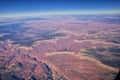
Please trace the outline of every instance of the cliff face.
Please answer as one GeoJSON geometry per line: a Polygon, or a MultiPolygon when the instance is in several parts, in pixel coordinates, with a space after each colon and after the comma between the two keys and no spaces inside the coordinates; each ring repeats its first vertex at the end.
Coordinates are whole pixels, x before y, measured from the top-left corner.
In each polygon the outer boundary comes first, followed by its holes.
{"type": "Polygon", "coordinates": [[[40,62],[35,63],[27,62],[19,62],[17,61],[11,64],[7,67],[1,67],[0,70],[1,74],[0,72],[1,78],[1,80],[53,80],[52,73],[52,72],[48,65],[44,63],[40,62]]]}
{"type": "Polygon", "coordinates": [[[105,65],[101,63],[97,60],[88,56],[83,55],[68,51],[63,51],[40,54],[41,53],[34,53],[34,52],[30,47],[29,49],[25,47],[18,47],[15,45],[11,45],[8,43],[2,42],[4,43],[0,43],[0,72],[1,80],[86,80],[86,78],[91,80],[95,79],[100,80],[109,80],[111,79],[111,75],[115,73],[116,71],[116,69],[105,65]],[[108,78],[110,79],[106,79],[106,76],[110,77],[108,78]],[[92,77],[90,76],[93,75],[92,77]]]}
{"type": "MultiPolygon", "coordinates": [[[[9,47],[7,44],[0,47],[1,54],[0,52],[0,75],[1,80],[53,80],[52,73],[52,71],[47,64],[37,60],[35,57],[32,57],[28,54],[20,53],[20,51],[18,50],[14,50],[12,49],[14,48],[10,49],[10,45],[9,47]]],[[[27,50],[24,50],[24,52],[27,52],[27,50]]]]}

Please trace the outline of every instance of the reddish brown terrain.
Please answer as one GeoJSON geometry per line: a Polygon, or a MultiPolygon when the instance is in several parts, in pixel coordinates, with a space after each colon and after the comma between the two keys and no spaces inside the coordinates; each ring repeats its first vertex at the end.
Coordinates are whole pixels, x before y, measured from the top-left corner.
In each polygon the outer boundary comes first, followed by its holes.
{"type": "Polygon", "coordinates": [[[1,19],[0,28],[0,76],[1,80],[113,80],[117,74],[120,67],[120,58],[119,60],[120,54],[120,24],[119,19],[120,21],[120,16],[116,15],[110,15],[108,16],[104,15],[102,16],[50,16],[38,18],[18,19],[1,19]]]}

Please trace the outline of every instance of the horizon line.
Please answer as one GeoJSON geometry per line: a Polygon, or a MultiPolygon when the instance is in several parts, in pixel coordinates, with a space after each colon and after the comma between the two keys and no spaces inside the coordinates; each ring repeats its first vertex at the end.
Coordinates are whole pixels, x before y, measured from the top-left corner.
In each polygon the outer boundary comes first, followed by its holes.
{"type": "Polygon", "coordinates": [[[90,10],[86,11],[53,11],[49,12],[51,11],[45,12],[26,12],[22,13],[24,12],[20,13],[11,13],[7,14],[9,13],[5,14],[0,14],[0,18],[12,18],[13,16],[13,18],[17,17],[15,18],[19,17],[17,18],[22,17],[31,17],[44,16],[48,16],[61,15],[119,15],[120,14],[120,10],[90,10]]]}

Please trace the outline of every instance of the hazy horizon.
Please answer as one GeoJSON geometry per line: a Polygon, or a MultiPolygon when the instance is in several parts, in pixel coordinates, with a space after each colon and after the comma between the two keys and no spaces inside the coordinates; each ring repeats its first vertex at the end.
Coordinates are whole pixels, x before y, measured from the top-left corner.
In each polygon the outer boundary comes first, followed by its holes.
{"type": "Polygon", "coordinates": [[[1,7],[0,8],[0,17],[18,17],[33,16],[50,15],[72,15],[70,14],[74,15],[85,14],[87,15],[96,14],[94,15],[99,14],[120,14],[120,1],[118,0],[90,0],[92,1],[86,0],[34,0],[36,1],[32,0],[24,0],[20,1],[14,0],[8,1],[10,0],[1,0],[0,3],[1,7]]]}

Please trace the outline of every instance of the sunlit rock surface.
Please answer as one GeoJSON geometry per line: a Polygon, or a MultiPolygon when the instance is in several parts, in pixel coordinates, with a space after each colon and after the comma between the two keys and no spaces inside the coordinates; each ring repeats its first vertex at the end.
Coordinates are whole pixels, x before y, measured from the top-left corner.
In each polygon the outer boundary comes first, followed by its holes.
{"type": "Polygon", "coordinates": [[[92,15],[93,16],[88,16],[82,15],[84,16],[75,15],[77,16],[51,16],[34,18],[12,19],[0,19],[0,72],[0,76],[1,80],[113,80],[117,74],[120,67],[120,32],[120,16],[118,15],[108,15],[110,16],[103,15],[98,16],[92,15]]]}

